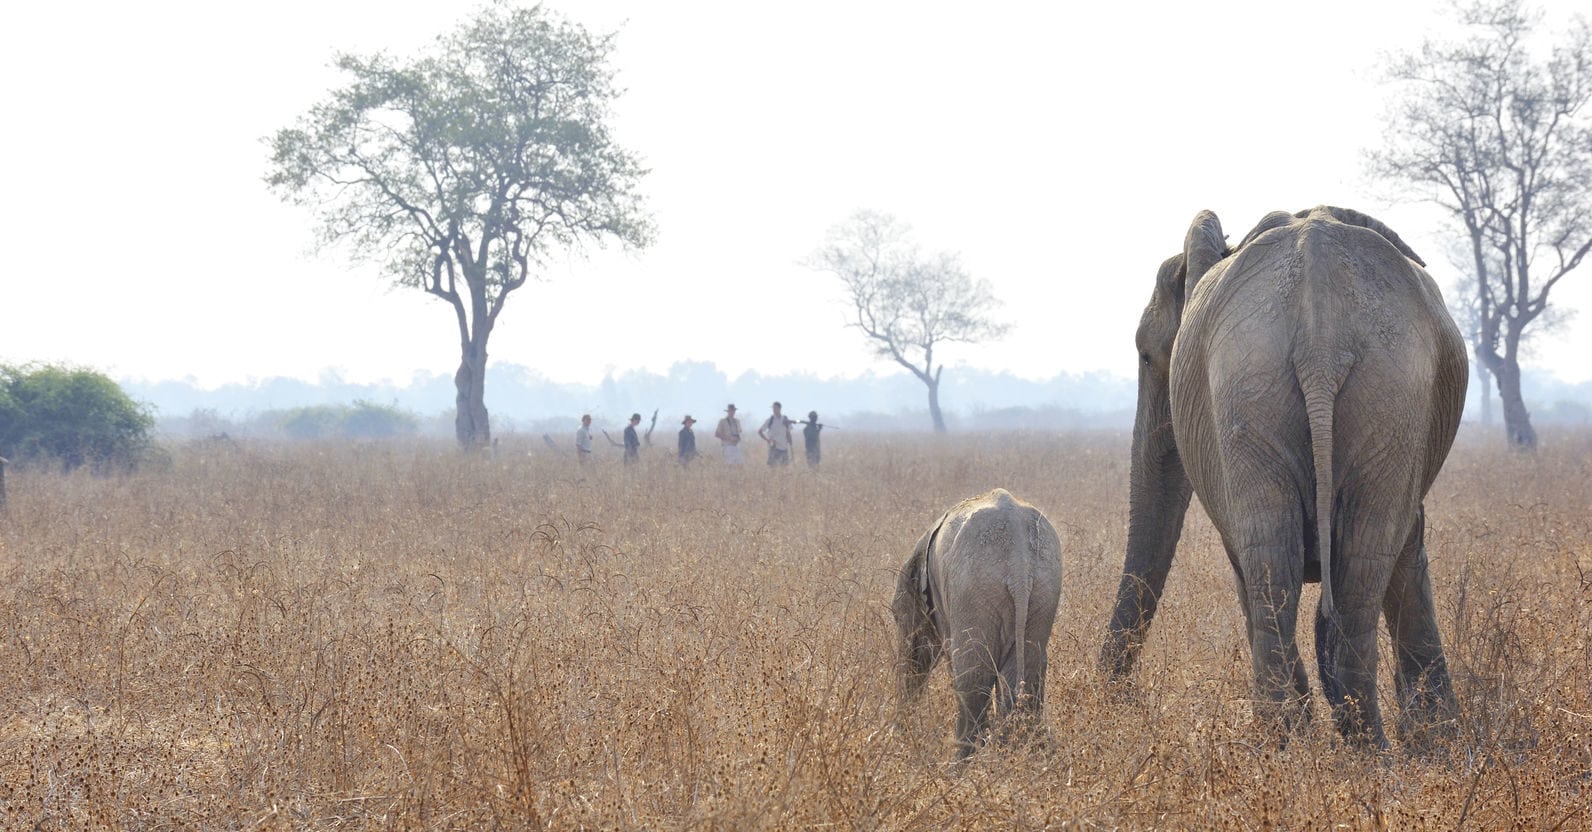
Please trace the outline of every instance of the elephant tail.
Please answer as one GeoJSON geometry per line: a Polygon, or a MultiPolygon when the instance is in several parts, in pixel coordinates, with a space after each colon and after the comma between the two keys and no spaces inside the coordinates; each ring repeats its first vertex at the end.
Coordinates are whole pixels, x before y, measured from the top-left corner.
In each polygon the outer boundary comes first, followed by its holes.
{"type": "Polygon", "coordinates": [[[1333,472],[1333,410],[1348,367],[1333,367],[1338,372],[1320,372],[1319,366],[1316,373],[1299,375],[1304,393],[1304,406],[1310,425],[1310,451],[1315,462],[1315,548],[1321,563],[1321,609],[1315,629],[1315,653],[1321,672],[1321,684],[1330,702],[1337,702],[1336,652],[1342,637],[1337,619],[1337,606],[1333,599],[1333,506],[1335,493],[1333,472]]]}
{"type": "MultiPolygon", "coordinates": [[[[1014,608],[1014,643],[999,671],[1000,675],[998,696],[999,712],[1003,716],[1015,712],[1027,668],[1026,654],[1027,640],[1026,627],[1033,580],[1030,564],[1010,585],[1014,608]]],[[[1037,540],[1030,545],[1037,547],[1037,540]]],[[[1035,691],[1027,690],[1030,695],[1035,691]]]]}
{"type": "Polygon", "coordinates": [[[1027,549],[1021,558],[1022,568],[1009,584],[1013,605],[1013,643],[1000,670],[1000,695],[998,700],[1001,714],[1013,713],[1018,706],[1020,695],[1038,696],[1040,691],[1033,688],[1042,681],[1026,679],[1029,667],[1027,654],[1028,644],[1027,625],[1030,612],[1035,570],[1045,561],[1040,525],[1044,518],[1034,509],[1025,507],[1024,514],[1028,521],[1023,528],[1027,549]],[[1022,687],[1025,681],[1031,684],[1026,690],[1022,687]]]}

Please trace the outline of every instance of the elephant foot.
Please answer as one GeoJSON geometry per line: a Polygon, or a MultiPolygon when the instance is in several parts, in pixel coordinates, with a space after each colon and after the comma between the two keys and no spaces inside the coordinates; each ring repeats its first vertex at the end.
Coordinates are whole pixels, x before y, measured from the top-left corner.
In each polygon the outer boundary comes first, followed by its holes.
{"type": "Polygon", "coordinates": [[[1429,670],[1400,684],[1400,705],[1398,735],[1401,745],[1412,753],[1423,756],[1433,754],[1457,741],[1460,737],[1459,705],[1444,663],[1440,659],[1429,670]]]}
{"type": "Polygon", "coordinates": [[[1443,718],[1434,713],[1414,713],[1403,711],[1399,722],[1398,733],[1401,749],[1411,756],[1422,759],[1436,759],[1444,756],[1454,748],[1462,735],[1457,717],[1443,718]]]}
{"type": "Polygon", "coordinates": [[[1374,703],[1363,703],[1350,696],[1345,696],[1342,701],[1333,705],[1333,715],[1339,734],[1349,746],[1366,751],[1385,751],[1390,747],[1383,729],[1379,714],[1375,710],[1374,703]]]}
{"type": "Polygon", "coordinates": [[[1270,699],[1256,701],[1253,706],[1255,718],[1258,726],[1278,750],[1285,749],[1291,737],[1304,733],[1313,722],[1309,696],[1295,696],[1283,700],[1270,699]]]}

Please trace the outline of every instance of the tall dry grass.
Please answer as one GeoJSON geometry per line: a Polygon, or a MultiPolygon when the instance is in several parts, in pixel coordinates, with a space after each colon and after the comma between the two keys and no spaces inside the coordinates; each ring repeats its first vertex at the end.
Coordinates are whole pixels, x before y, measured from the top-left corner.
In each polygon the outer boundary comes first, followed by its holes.
{"type": "Polygon", "coordinates": [[[1249,718],[1247,656],[1225,554],[1196,507],[1130,699],[1106,696],[1094,666],[1125,546],[1126,436],[837,437],[822,470],[725,469],[712,457],[683,472],[657,452],[632,471],[609,459],[589,471],[528,442],[482,461],[439,446],[193,446],[174,449],[169,468],[113,479],[11,471],[9,510],[0,523],[0,825],[9,828],[946,828],[971,827],[1391,829],[1588,829],[1592,791],[1592,434],[1549,435],[1536,458],[1512,456],[1473,436],[1459,445],[1428,503],[1433,576],[1465,721],[1463,740],[1443,759],[1365,756],[1336,742],[1319,701],[1315,725],[1281,753],[1263,745],[1249,718]],[[920,533],[954,500],[999,485],[1045,509],[1064,540],[1064,602],[1052,644],[1044,745],[981,752],[963,769],[948,766],[953,704],[943,668],[915,712],[900,713],[893,697],[893,626],[887,609],[895,571],[920,533]]]}

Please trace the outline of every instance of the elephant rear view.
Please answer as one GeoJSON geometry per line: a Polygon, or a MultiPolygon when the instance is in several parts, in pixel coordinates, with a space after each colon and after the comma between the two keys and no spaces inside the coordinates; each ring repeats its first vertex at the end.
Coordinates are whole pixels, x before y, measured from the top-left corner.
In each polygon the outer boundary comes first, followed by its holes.
{"type": "Polygon", "coordinates": [[[1388,226],[1358,211],[1322,205],[1304,212],[1268,214],[1235,248],[1228,248],[1218,217],[1201,211],[1185,234],[1184,251],[1164,261],[1137,331],[1139,395],[1133,440],[1127,549],[1115,610],[1102,652],[1102,664],[1116,678],[1128,674],[1159,603],[1192,494],[1197,494],[1229,554],[1249,643],[1256,715],[1287,734],[1310,719],[1310,689],[1295,638],[1301,589],[1305,582],[1321,582],[1315,641],[1321,684],[1342,735],[1363,746],[1386,746],[1377,698],[1378,621],[1385,617],[1394,655],[1401,735],[1417,746],[1454,733],[1458,708],[1438,630],[1425,546],[1423,501],[1453,444],[1465,398],[1467,371],[1464,343],[1421,259],[1388,226]]]}
{"type": "Polygon", "coordinates": [[[966,758],[987,735],[992,708],[1003,716],[1020,709],[1037,713],[1042,704],[1047,660],[1046,650],[1059,604],[1061,581],[1060,542],[1053,527],[1040,511],[999,488],[955,505],[922,536],[899,575],[892,607],[900,635],[902,699],[915,701],[942,653],[948,657],[959,708],[957,724],[958,758],[966,758]]]}

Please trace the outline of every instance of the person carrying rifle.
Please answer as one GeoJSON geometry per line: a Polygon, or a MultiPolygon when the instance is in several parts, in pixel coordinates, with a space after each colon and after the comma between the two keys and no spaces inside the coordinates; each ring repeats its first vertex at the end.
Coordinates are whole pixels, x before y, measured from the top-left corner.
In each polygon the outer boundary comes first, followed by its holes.
{"type": "Polygon", "coordinates": [[[820,440],[820,433],[825,426],[819,422],[819,414],[815,411],[809,411],[808,419],[801,422],[805,426],[803,430],[806,460],[810,468],[815,468],[819,465],[821,457],[820,440]]]}
{"type": "Polygon", "coordinates": [[[678,461],[683,466],[687,466],[697,455],[695,436],[691,426],[697,421],[687,414],[682,421],[683,426],[678,435],[678,461]]]}

